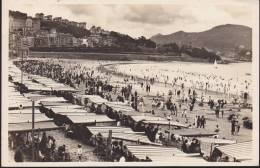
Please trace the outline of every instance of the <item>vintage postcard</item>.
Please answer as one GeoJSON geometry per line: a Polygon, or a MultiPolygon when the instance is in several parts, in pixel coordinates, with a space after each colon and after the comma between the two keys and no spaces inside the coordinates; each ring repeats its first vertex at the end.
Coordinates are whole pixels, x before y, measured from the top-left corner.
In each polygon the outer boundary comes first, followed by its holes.
{"type": "Polygon", "coordinates": [[[1,147],[2,157],[1,162],[3,166],[44,166],[206,166],[222,166],[226,165],[241,166],[259,166],[259,12],[259,0],[167,0],[163,1],[155,0],[128,1],[114,0],[76,0],[49,0],[45,1],[33,0],[3,0],[2,11],[2,103],[1,147]]]}

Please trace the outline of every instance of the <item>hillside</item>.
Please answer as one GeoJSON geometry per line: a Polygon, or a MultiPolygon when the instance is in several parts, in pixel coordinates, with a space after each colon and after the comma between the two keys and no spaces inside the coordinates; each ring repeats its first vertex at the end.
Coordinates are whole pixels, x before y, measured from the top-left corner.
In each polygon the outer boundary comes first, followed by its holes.
{"type": "Polygon", "coordinates": [[[212,50],[216,52],[218,51],[222,53],[226,56],[231,56],[232,52],[234,54],[236,49],[240,46],[243,45],[247,51],[252,49],[252,30],[250,27],[239,25],[225,24],[227,25],[223,25],[217,26],[209,30],[201,32],[190,32],[192,33],[181,31],[167,35],[163,35],[159,34],[156,35],[151,37],[150,39],[158,44],[160,44],[175,43],[180,45],[184,43],[185,44],[190,44],[194,47],[204,47],[204,48],[212,50]]]}

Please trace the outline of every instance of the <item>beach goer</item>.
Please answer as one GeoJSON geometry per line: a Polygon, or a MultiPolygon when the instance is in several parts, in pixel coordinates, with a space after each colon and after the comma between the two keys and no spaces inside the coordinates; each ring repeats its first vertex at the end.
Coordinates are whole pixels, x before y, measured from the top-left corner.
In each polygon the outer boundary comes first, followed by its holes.
{"type": "Polygon", "coordinates": [[[203,127],[201,128],[205,128],[206,120],[204,116],[202,114],[201,121],[200,128],[203,127]]]}
{"type": "Polygon", "coordinates": [[[187,111],[186,107],[182,112],[182,118],[184,115],[185,119],[187,116],[186,115],[187,111]]]}
{"type": "Polygon", "coordinates": [[[197,121],[197,128],[200,128],[201,124],[201,120],[200,116],[198,116],[197,121]]]}
{"type": "Polygon", "coordinates": [[[234,118],[231,120],[231,134],[234,135],[235,131],[235,122],[236,122],[234,118]]]}
{"type": "Polygon", "coordinates": [[[20,147],[18,147],[18,148],[15,152],[14,158],[15,162],[23,162],[24,161],[24,157],[22,151],[20,147]]]}
{"type": "Polygon", "coordinates": [[[189,140],[185,139],[182,144],[181,148],[184,153],[188,153],[187,145],[188,141],[189,140]]]}
{"type": "Polygon", "coordinates": [[[82,161],[82,156],[83,152],[81,144],[78,144],[77,155],[80,163],[81,159],[82,161]]]}
{"type": "Polygon", "coordinates": [[[218,133],[220,130],[218,125],[216,125],[216,127],[214,131],[214,132],[218,133]]]}

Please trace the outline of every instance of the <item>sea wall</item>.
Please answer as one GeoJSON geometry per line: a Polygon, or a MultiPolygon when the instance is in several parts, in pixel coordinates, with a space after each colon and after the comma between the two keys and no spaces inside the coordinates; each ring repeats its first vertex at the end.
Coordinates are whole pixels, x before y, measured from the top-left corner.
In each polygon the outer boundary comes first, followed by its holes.
{"type": "Polygon", "coordinates": [[[30,57],[53,58],[58,58],[77,59],[84,59],[103,60],[121,60],[125,61],[136,60],[141,60],[160,61],[180,61],[199,62],[207,62],[207,60],[199,59],[191,57],[186,55],[178,56],[174,56],[154,54],[133,53],[99,53],[79,52],[41,52],[31,51],[30,53],[30,57]]]}

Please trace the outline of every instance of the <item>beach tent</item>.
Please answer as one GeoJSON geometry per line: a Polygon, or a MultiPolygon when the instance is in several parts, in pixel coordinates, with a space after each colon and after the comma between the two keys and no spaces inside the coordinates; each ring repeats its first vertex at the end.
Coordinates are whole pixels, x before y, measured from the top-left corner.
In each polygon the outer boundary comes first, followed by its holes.
{"type": "Polygon", "coordinates": [[[182,128],[188,128],[188,125],[183,124],[179,122],[172,121],[162,120],[145,120],[141,122],[143,122],[143,123],[147,124],[151,123],[149,124],[157,125],[161,125],[168,126],[171,125],[169,126],[174,126],[182,128]]]}
{"type": "MultiPolygon", "coordinates": [[[[10,101],[9,99],[9,104],[8,108],[9,110],[14,109],[19,109],[19,108],[21,104],[23,108],[32,108],[32,101],[28,100],[30,101],[19,101],[21,102],[14,101],[10,101]]],[[[36,103],[35,102],[35,107],[37,107],[40,105],[36,103]]]]}
{"type": "Polygon", "coordinates": [[[47,95],[44,99],[44,97],[38,100],[40,102],[62,102],[60,103],[65,102],[69,102],[67,100],[62,97],[47,97],[47,95]]]}
{"type": "Polygon", "coordinates": [[[147,144],[157,145],[160,146],[161,144],[151,142],[144,133],[145,132],[133,132],[130,128],[124,127],[113,127],[109,126],[103,127],[105,126],[97,127],[87,126],[87,129],[94,135],[96,135],[100,133],[103,137],[108,137],[109,131],[110,130],[112,130],[112,139],[122,140],[126,141],[137,142],[139,141],[140,143],[147,144]]]}
{"type": "Polygon", "coordinates": [[[40,104],[46,107],[49,106],[61,106],[65,107],[73,105],[71,103],[57,102],[40,102],[40,104]]]}
{"type": "MultiPolygon", "coordinates": [[[[15,132],[13,133],[22,132],[31,132],[32,130],[32,123],[30,122],[28,123],[18,123],[8,124],[8,132],[10,133],[15,132]]],[[[45,122],[36,122],[34,125],[35,132],[36,131],[46,131],[58,129],[61,129],[62,127],[57,126],[51,121],[47,121],[45,122]]]]}
{"type": "MultiPolygon", "coordinates": [[[[8,110],[8,114],[32,114],[32,109],[26,108],[28,109],[23,109],[19,110],[21,109],[15,110],[8,110]]],[[[35,108],[34,113],[36,114],[40,114],[41,113],[38,108],[35,108]]]]}
{"type": "Polygon", "coordinates": [[[186,137],[207,137],[216,135],[218,134],[213,131],[210,131],[205,129],[193,128],[189,128],[187,129],[181,129],[171,130],[170,133],[173,134],[186,137]]]}
{"type": "Polygon", "coordinates": [[[115,111],[122,111],[120,112],[125,113],[134,111],[134,109],[130,106],[127,104],[120,102],[106,102],[105,104],[109,107],[113,109],[115,111]]]}
{"type": "Polygon", "coordinates": [[[200,137],[198,138],[197,138],[200,142],[205,143],[209,143],[222,145],[231,144],[235,144],[236,142],[235,140],[223,139],[216,138],[206,137],[200,137]]]}
{"type": "Polygon", "coordinates": [[[86,99],[90,101],[92,104],[92,102],[96,104],[102,104],[107,102],[109,101],[97,95],[89,95],[77,94],[73,94],[74,97],[79,98],[82,100],[86,99]]]}
{"type": "Polygon", "coordinates": [[[81,108],[75,108],[68,106],[63,106],[65,107],[61,106],[57,106],[59,107],[53,106],[55,107],[51,106],[53,107],[49,108],[51,110],[55,113],[87,113],[87,111],[81,108]]]}
{"type": "Polygon", "coordinates": [[[220,146],[215,147],[214,151],[215,150],[217,150],[224,154],[233,158],[237,161],[250,160],[253,158],[253,154],[252,149],[253,151],[253,145],[252,141],[245,141],[247,142],[243,142],[232,144],[220,146]]]}
{"type": "Polygon", "coordinates": [[[89,124],[94,125],[92,124],[101,125],[115,125],[116,121],[111,119],[104,115],[99,115],[91,114],[89,115],[66,115],[68,119],[72,121],[72,123],[77,124],[84,124],[88,125],[89,124]]]}
{"type": "MultiPolygon", "coordinates": [[[[28,113],[26,114],[8,114],[8,123],[28,123],[32,122],[32,114],[28,114],[28,113]]],[[[46,115],[41,113],[39,114],[39,113],[34,115],[35,119],[34,121],[37,122],[47,121],[51,121],[51,119],[49,119],[49,118],[45,116],[46,115]]]]}
{"type": "Polygon", "coordinates": [[[146,157],[148,157],[153,161],[169,161],[168,159],[172,157],[174,157],[174,155],[183,154],[184,154],[183,152],[176,148],[170,147],[155,146],[145,145],[127,145],[127,148],[128,152],[132,154],[136,158],[140,160],[142,159],[146,159],[146,157]]]}
{"type": "Polygon", "coordinates": [[[137,115],[135,116],[131,116],[132,119],[136,122],[140,122],[140,121],[144,123],[144,124],[148,124],[151,123],[149,124],[160,125],[165,125],[176,126],[184,128],[188,128],[188,126],[179,122],[171,121],[169,121],[164,118],[155,116],[147,115],[137,115]]]}
{"type": "Polygon", "coordinates": [[[131,116],[132,119],[136,122],[148,120],[151,121],[167,121],[165,118],[153,116],[147,115],[138,115],[134,116],[131,116]]]}

